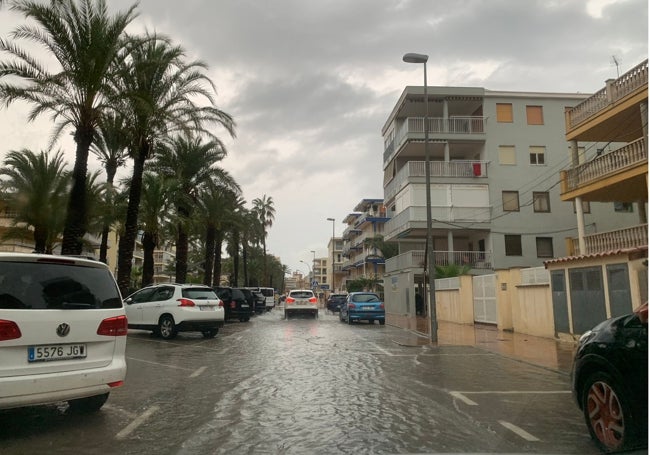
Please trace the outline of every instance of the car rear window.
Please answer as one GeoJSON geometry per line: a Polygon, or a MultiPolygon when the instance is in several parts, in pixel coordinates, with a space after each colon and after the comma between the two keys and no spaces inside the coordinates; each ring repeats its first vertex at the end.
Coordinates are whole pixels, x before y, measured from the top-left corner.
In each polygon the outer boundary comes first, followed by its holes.
{"type": "Polygon", "coordinates": [[[109,270],[102,268],[55,264],[26,262],[12,262],[0,261],[0,309],[98,309],[121,308],[122,304],[118,288],[109,270]]]}
{"type": "Polygon", "coordinates": [[[261,291],[264,296],[274,296],[274,289],[268,288],[262,288],[261,291]]]}
{"type": "Polygon", "coordinates": [[[309,291],[290,291],[290,296],[294,298],[310,298],[314,297],[314,296],[313,292],[309,291]]]}
{"type": "Polygon", "coordinates": [[[360,294],[358,295],[353,295],[352,297],[352,301],[357,302],[380,302],[380,300],[378,296],[374,294],[360,294]]]}
{"type": "Polygon", "coordinates": [[[183,297],[195,300],[200,300],[217,299],[217,294],[212,289],[202,288],[183,288],[182,291],[182,295],[183,297]]]}
{"type": "Polygon", "coordinates": [[[233,300],[245,300],[245,297],[242,291],[238,289],[233,289],[232,292],[232,296],[233,300]]]}

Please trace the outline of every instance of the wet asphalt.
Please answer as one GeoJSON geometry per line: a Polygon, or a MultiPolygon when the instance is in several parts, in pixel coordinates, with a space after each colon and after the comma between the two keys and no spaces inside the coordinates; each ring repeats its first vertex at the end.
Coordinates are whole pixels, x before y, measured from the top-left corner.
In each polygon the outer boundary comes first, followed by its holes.
{"type": "Polygon", "coordinates": [[[297,318],[285,321],[278,309],[245,322],[229,322],[214,339],[207,340],[195,333],[180,333],[176,339],[167,342],[144,331],[129,331],[127,347],[128,373],[125,386],[114,391],[100,412],[90,415],[71,414],[65,404],[0,412],[0,454],[328,454],[527,453],[599,454],[591,441],[581,415],[573,402],[568,374],[521,361],[473,346],[406,346],[394,341],[404,335],[400,328],[364,323],[348,325],[322,310],[318,319],[297,318]]]}

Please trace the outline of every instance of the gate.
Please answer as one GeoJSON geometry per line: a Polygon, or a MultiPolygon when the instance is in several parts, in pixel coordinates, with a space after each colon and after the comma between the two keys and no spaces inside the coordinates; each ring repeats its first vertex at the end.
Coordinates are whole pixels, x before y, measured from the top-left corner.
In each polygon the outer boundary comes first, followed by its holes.
{"type": "Polygon", "coordinates": [[[476,322],[482,323],[497,324],[496,289],[496,274],[474,276],[472,280],[473,286],[474,320],[476,322]]]}

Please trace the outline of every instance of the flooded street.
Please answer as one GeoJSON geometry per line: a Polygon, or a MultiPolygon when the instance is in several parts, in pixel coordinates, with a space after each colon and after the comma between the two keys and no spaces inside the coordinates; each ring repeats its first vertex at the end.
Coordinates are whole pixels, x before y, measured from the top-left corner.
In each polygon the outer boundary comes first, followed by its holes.
{"type": "Polygon", "coordinates": [[[589,439],[585,425],[571,398],[568,375],[508,358],[471,346],[403,346],[394,342],[404,331],[391,326],[340,323],[337,316],[321,312],[319,319],[281,319],[281,312],[276,310],[245,323],[229,323],[214,339],[206,340],[198,334],[181,334],[173,341],[164,341],[143,331],[130,331],[127,348],[128,374],[125,386],[113,392],[104,408],[96,415],[82,416],[66,413],[65,406],[6,411],[0,413],[0,436],[3,454],[61,453],[258,454],[469,453],[598,453],[589,439]]]}

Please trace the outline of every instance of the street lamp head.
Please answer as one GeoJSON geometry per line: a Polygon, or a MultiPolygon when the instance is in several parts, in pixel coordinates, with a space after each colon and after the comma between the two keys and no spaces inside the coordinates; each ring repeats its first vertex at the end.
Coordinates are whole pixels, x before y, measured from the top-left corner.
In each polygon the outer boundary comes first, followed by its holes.
{"type": "Polygon", "coordinates": [[[333,218],[327,218],[327,221],[335,221],[335,219],[333,218]]]}
{"type": "Polygon", "coordinates": [[[426,63],[428,60],[428,55],[424,54],[412,53],[408,53],[403,55],[403,61],[407,63],[426,63]]]}

